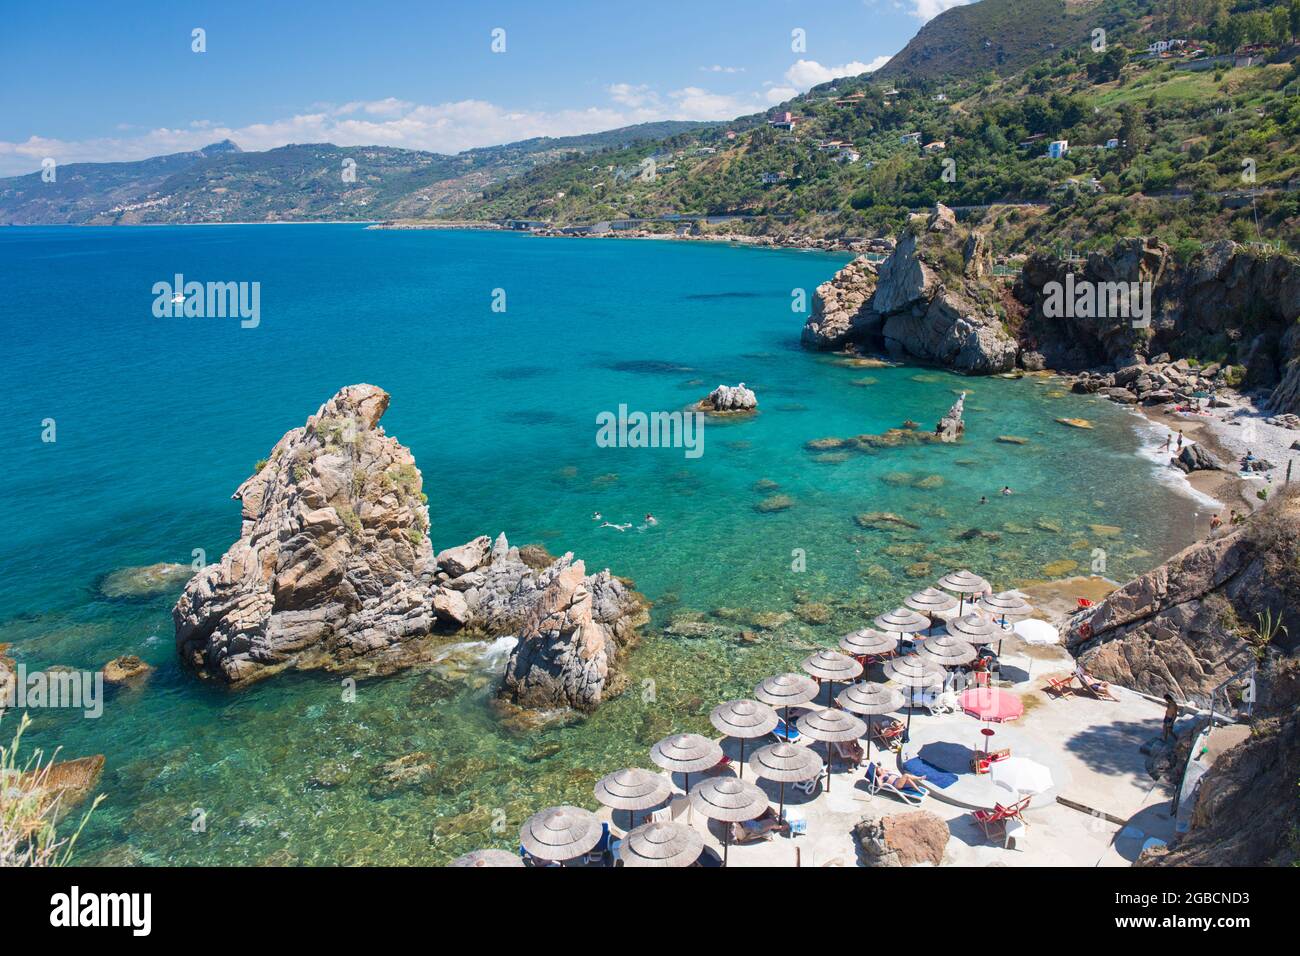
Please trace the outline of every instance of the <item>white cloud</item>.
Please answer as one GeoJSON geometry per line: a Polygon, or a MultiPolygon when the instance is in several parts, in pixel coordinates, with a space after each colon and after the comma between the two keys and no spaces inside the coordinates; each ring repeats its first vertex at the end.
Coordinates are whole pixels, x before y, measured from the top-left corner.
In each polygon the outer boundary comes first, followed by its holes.
{"type": "Polygon", "coordinates": [[[912,8],[910,12],[912,16],[926,22],[949,9],[972,2],[972,0],[910,0],[912,8]]]}
{"type": "Polygon", "coordinates": [[[804,92],[816,85],[841,77],[854,76],[879,69],[889,60],[890,56],[881,56],[869,63],[855,61],[835,66],[825,66],[814,60],[799,59],[785,72],[785,78],[790,85],[804,92]]]}
{"type": "Polygon", "coordinates": [[[726,66],[715,64],[710,66],[701,66],[699,71],[707,72],[732,74],[745,72],[745,67],[726,66]]]}
{"type": "Polygon", "coordinates": [[[636,85],[625,83],[616,83],[607,87],[607,91],[614,101],[623,105],[636,108],[659,105],[659,97],[648,85],[642,84],[636,85]]]}
{"type": "Polygon", "coordinates": [[[799,90],[789,87],[773,86],[767,90],[765,95],[768,103],[773,105],[778,104],[792,98],[798,94],[799,90]]]}

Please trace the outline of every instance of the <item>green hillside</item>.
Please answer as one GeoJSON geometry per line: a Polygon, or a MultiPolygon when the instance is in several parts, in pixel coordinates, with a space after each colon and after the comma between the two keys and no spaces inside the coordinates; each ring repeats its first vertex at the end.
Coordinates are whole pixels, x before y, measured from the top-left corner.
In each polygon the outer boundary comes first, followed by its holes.
{"type": "Polygon", "coordinates": [[[0,223],[123,223],[269,221],[311,219],[367,219],[437,215],[480,194],[486,186],[540,164],[587,153],[660,138],[707,125],[693,122],[660,122],[565,138],[544,137],[450,155],[385,147],[337,147],[330,144],[292,145],[262,152],[244,152],[228,141],[200,150],[130,163],[74,164],[58,167],[55,182],[44,182],[39,173],[0,179],[0,223]],[[355,161],[355,178],[344,178],[344,160],[355,161]]]}
{"type": "MultiPolygon", "coordinates": [[[[490,188],[457,214],[483,218],[515,217],[564,224],[633,218],[747,214],[788,216],[730,228],[827,236],[865,236],[897,232],[912,211],[940,201],[954,207],[1026,204],[1026,208],[972,213],[994,217],[1006,242],[1025,249],[1067,241],[1078,247],[1107,246],[1116,235],[1146,232],[1184,243],[1219,235],[1294,241],[1300,192],[1292,190],[1300,163],[1300,78],[1292,37],[1300,28],[1300,0],[1245,0],[1236,4],[1191,1],[1108,3],[1088,5],[1112,18],[1105,52],[1094,51],[1089,40],[1045,52],[1030,65],[1006,76],[991,71],[945,79],[902,73],[892,79],[870,74],[821,86],[767,114],[626,149],[544,166],[490,188]],[[1249,67],[1209,59],[1250,40],[1267,46],[1249,67]],[[1152,41],[1176,37],[1188,40],[1175,56],[1146,56],[1152,41]],[[793,131],[766,121],[787,110],[796,116],[793,131]],[[1070,144],[1064,157],[1050,159],[1048,145],[1060,139],[1070,144]],[[654,160],[653,176],[641,175],[649,158],[654,160]]],[[[997,23],[1009,10],[1004,0],[985,0],[935,19],[990,12],[997,23]]],[[[1035,35],[1027,13],[1023,30],[1035,35]]]]}

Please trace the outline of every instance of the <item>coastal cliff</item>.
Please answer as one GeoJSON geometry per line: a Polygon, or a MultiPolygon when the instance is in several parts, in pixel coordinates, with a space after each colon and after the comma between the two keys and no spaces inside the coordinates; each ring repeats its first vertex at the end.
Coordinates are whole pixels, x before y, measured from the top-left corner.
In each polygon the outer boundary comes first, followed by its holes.
{"type": "Polygon", "coordinates": [[[1285,492],[1240,525],[1190,547],[1111,594],[1086,617],[1076,621],[1066,635],[1066,643],[1091,674],[1154,695],[1168,694],[1208,709],[1214,689],[1248,664],[1258,648],[1258,614],[1266,613],[1283,625],[1270,644],[1277,652],[1293,652],[1300,641],[1300,493],[1285,492]]]}
{"type": "Polygon", "coordinates": [[[505,691],[525,706],[595,707],[603,698],[622,644],[629,642],[645,612],[640,597],[605,571],[590,576],[571,555],[537,561],[538,555],[485,536],[435,554],[429,538],[429,520],[422,476],[411,453],[378,424],[389,405],[389,394],[372,385],[353,385],[340,390],[300,427],[289,431],[233,496],[243,506],[241,535],[220,560],[192,577],[173,609],[177,650],[183,662],[201,674],[238,687],[288,669],[321,669],[360,676],[386,675],[426,662],[453,635],[463,639],[520,636],[510,671],[527,673],[539,668],[553,680],[507,681],[505,691]],[[572,633],[539,625],[553,610],[582,604],[579,595],[587,595],[593,609],[575,619],[586,628],[574,655],[553,648],[575,644],[572,633]],[[520,653],[537,664],[516,665],[520,653]]]}
{"type": "Polygon", "coordinates": [[[1015,364],[1018,346],[1005,325],[1006,311],[988,278],[993,268],[983,234],[960,227],[952,211],[940,203],[922,224],[917,224],[902,237],[891,255],[876,269],[864,257],[854,261],[816,291],[812,313],[801,336],[806,347],[832,349],[856,345],[883,347],[892,357],[935,363],[969,374],[987,374],[1010,370],[1015,364]]]}

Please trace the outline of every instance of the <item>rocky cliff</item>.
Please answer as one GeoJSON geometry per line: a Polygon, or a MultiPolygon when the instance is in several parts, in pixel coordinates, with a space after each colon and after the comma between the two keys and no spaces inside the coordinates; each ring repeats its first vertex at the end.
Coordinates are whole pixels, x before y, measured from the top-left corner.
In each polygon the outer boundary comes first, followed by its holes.
{"type": "Polygon", "coordinates": [[[1300,492],[1284,492],[1243,524],[1194,545],[1116,591],[1070,628],[1066,643],[1092,674],[1153,695],[1173,694],[1175,698],[1209,708],[1213,689],[1249,663],[1259,614],[1268,612],[1286,628],[1274,637],[1274,647],[1290,654],[1300,640],[1300,492]]]}
{"type": "Polygon", "coordinates": [[[244,518],[240,536],[220,560],[192,577],[173,610],[178,652],[185,663],[202,674],[239,686],[286,669],[323,669],[362,676],[389,674],[422,663],[451,635],[479,637],[520,636],[516,649],[556,679],[543,692],[532,689],[541,682],[507,682],[504,690],[524,705],[593,707],[602,699],[620,647],[631,640],[644,611],[640,598],[605,571],[589,577],[571,555],[530,564],[501,534],[494,543],[487,535],[434,555],[422,476],[410,452],[379,426],[390,396],[373,385],[355,385],[342,389],[301,426],[285,434],[256,472],[235,491],[244,518]],[[551,652],[551,643],[574,644],[571,633],[535,627],[539,609],[581,604],[580,595],[590,595],[592,610],[577,623],[590,624],[577,656],[551,652]]]}
{"type": "Polygon", "coordinates": [[[1109,254],[1092,253],[1083,264],[1066,262],[1051,256],[1033,256],[1027,261],[1015,286],[1015,296],[1028,310],[1020,332],[1025,362],[1067,371],[1109,366],[1116,369],[1143,364],[1161,354],[1243,366],[1245,386],[1271,388],[1275,409],[1290,412],[1300,409],[1300,273],[1300,260],[1227,241],[1215,242],[1181,265],[1165,243],[1148,237],[1119,241],[1109,254]],[[1148,328],[1116,309],[1070,309],[1071,315],[1047,315],[1052,282],[1064,285],[1072,272],[1074,287],[1087,282],[1099,287],[1113,283],[1151,283],[1152,297],[1148,328]]]}
{"type": "Polygon", "coordinates": [[[882,347],[896,358],[937,363],[972,375],[1006,371],[1014,366],[1018,347],[1005,325],[1006,311],[989,279],[992,267],[983,234],[959,227],[952,210],[939,204],[923,223],[916,223],[877,270],[862,258],[853,262],[816,291],[812,315],[805,325],[801,341],[812,348],[840,348],[851,345],[882,347]]]}

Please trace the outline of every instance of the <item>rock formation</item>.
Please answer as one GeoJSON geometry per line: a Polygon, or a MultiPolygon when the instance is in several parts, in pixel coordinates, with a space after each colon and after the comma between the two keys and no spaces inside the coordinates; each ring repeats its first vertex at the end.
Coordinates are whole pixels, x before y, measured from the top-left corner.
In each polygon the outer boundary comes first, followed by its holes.
{"type": "Polygon", "coordinates": [[[962,392],[958,399],[936,426],[936,433],[944,443],[951,443],[956,441],[964,434],[965,426],[963,417],[966,392],[962,392]]]}
{"type": "Polygon", "coordinates": [[[804,345],[810,348],[824,350],[839,349],[879,333],[880,326],[879,315],[863,307],[876,288],[877,272],[876,265],[865,256],[860,256],[838,271],[831,280],[820,285],[814,295],[812,316],[805,323],[801,338],[804,345]]]}
{"type": "Polygon", "coordinates": [[[1289,652],[1300,638],[1300,500],[1294,492],[1283,492],[1243,524],[1190,547],[1111,594],[1068,630],[1065,642],[1093,675],[1154,695],[1173,694],[1176,699],[1209,708],[1212,690],[1250,662],[1252,631],[1258,624],[1257,614],[1270,611],[1288,629],[1275,637],[1274,644],[1289,652]]]}
{"type": "Polygon", "coordinates": [[[720,385],[707,396],[698,403],[699,410],[717,413],[732,413],[751,412],[757,409],[758,403],[755,393],[742,382],[735,386],[720,385]]]}
{"type": "MultiPolygon", "coordinates": [[[[485,638],[519,634],[557,576],[574,566],[571,554],[554,560],[546,571],[537,572],[501,534],[495,541],[485,536],[433,555],[421,474],[409,450],[385,433],[379,422],[389,403],[389,394],[370,384],[343,388],[300,427],[288,432],[273,449],[264,466],[234,492],[244,511],[240,537],[219,561],[193,576],[173,610],[178,651],[184,663],[202,674],[239,686],[286,669],[324,669],[364,676],[390,674],[428,660],[449,635],[485,638]]],[[[582,578],[583,591],[599,597],[593,615],[607,630],[606,667],[596,678],[589,671],[562,684],[582,689],[573,699],[553,698],[548,703],[589,707],[600,701],[615,656],[614,640],[628,642],[645,612],[640,598],[605,572],[582,578]]],[[[580,667],[578,660],[565,658],[560,667],[580,667]]]]}
{"type": "Polygon", "coordinates": [[[894,358],[928,361],[975,375],[1005,371],[1015,366],[1017,343],[1004,326],[1005,313],[996,293],[986,279],[992,270],[983,236],[963,230],[950,209],[938,204],[921,229],[908,232],[872,276],[867,264],[854,262],[818,291],[802,337],[805,344],[820,349],[860,344],[884,346],[894,358]]]}
{"type": "Polygon", "coordinates": [[[875,867],[902,867],[920,865],[940,866],[951,834],[947,824],[935,814],[925,810],[891,815],[879,819],[865,818],[854,827],[853,834],[860,848],[865,865],[875,867]]]}
{"type": "Polygon", "coordinates": [[[1092,253],[1082,265],[1043,255],[1031,256],[1015,286],[1015,296],[1028,310],[1021,331],[1022,347],[1052,368],[1074,371],[1102,367],[1140,369],[1162,352],[1226,355],[1231,363],[1240,366],[1246,386],[1272,388],[1271,404],[1279,413],[1300,410],[1300,260],[1223,241],[1211,244],[1185,264],[1180,264],[1166,244],[1152,237],[1120,240],[1109,254],[1092,253]],[[1071,272],[1075,283],[1152,283],[1150,328],[1136,327],[1131,317],[1107,314],[1049,317],[1044,313],[1051,283],[1064,283],[1071,272]]]}

